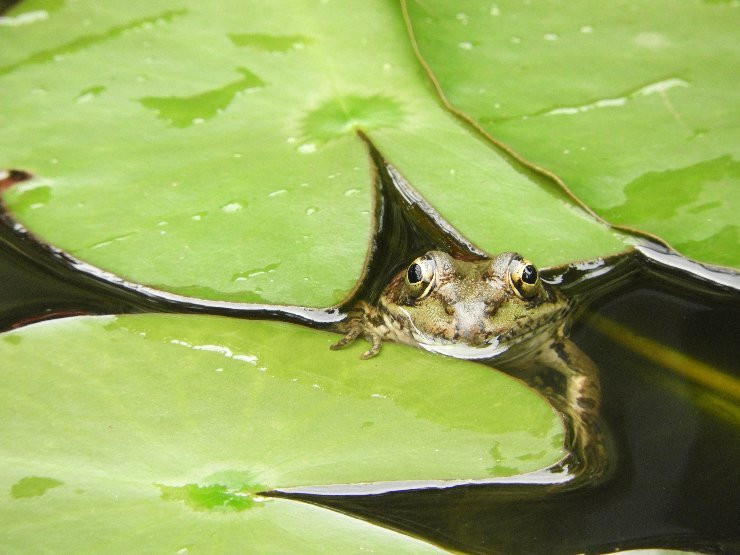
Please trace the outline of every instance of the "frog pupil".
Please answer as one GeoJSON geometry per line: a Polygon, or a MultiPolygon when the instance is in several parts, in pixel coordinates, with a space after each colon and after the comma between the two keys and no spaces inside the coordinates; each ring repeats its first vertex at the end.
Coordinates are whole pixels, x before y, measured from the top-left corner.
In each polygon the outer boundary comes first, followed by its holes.
{"type": "Polygon", "coordinates": [[[522,281],[528,284],[535,284],[537,280],[537,270],[532,264],[525,266],[523,270],[521,275],[522,281]]]}
{"type": "Polygon", "coordinates": [[[423,277],[422,270],[420,265],[414,262],[408,269],[407,275],[409,283],[417,283],[421,281],[423,277]]]}

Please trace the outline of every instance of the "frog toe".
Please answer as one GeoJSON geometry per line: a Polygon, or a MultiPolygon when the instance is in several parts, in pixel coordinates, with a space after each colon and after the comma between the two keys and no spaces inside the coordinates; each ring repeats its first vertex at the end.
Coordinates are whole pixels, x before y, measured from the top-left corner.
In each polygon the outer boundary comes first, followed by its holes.
{"type": "Polygon", "coordinates": [[[371,347],[361,355],[361,359],[365,360],[371,358],[375,356],[379,353],[382,343],[380,335],[372,335],[369,339],[371,343],[371,347]]]}
{"type": "Polygon", "coordinates": [[[330,350],[338,350],[342,348],[348,344],[354,341],[361,333],[361,329],[357,328],[353,328],[348,331],[341,339],[330,346],[330,350]]]}

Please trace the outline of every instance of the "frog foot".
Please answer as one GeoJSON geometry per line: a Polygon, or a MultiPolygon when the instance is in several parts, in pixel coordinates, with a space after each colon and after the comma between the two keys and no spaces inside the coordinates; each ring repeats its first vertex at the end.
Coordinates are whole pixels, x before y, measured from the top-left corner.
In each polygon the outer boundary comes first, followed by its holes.
{"type": "Polygon", "coordinates": [[[339,331],[344,333],[344,336],[338,341],[330,346],[330,349],[337,350],[342,348],[356,339],[361,336],[367,339],[371,344],[370,348],[361,355],[360,359],[368,359],[378,354],[382,344],[382,339],[381,335],[373,330],[368,326],[368,322],[373,313],[373,308],[366,303],[361,302],[352,311],[347,319],[339,326],[339,331]]]}
{"type": "Polygon", "coordinates": [[[351,329],[338,341],[330,346],[330,349],[334,350],[338,350],[342,348],[346,345],[352,342],[360,336],[364,334],[366,338],[371,343],[371,347],[361,355],[360,359],[368,359],[378,354],[380,350],[382,343],[380,335],[373,333],[366,333],[361,327],[357,327],[351,329]]]}

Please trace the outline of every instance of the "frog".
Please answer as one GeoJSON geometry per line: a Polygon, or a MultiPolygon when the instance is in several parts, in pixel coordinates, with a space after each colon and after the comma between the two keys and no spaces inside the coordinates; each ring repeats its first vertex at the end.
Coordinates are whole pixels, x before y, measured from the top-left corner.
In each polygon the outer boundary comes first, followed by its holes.
{"type": "Polygon", "coordinates": [[[556,371],[565,378],[564,395],[549,397],[560,411],[570,415],[577,444],[583,449],[593,444],[601,397],[597,365],[567,336],[574,304],[552,284],[546,283],[533,263],[516,252],[505,252],[490,258],[467,260],[439,250],[431,250],[415,259],[391,279],[374,305],[362,300],[354,305],[338,329],[344,336],[330,347],[337,350],[363,336],[371,346],[361,356],[364,360],[377,356],[384,341],[397,342],[448,356],[500,363],[524,376],[532,366],[543,366],[556,371]]]}

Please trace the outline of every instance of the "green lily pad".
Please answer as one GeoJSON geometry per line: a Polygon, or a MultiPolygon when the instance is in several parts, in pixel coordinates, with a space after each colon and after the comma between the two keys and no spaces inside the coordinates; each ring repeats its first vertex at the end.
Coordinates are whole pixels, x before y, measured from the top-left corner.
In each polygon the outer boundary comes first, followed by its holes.
{"type": "Polygon", "coordinates": [[[740,15],[737,2],[698,1],[614,2],[595,5],[587,1],[534,3],[442,0],[434,3],[407,2],[411,23],[422,55],[431,67],[451,103],[479,121],[493,136],[506,142],[534,162],[558,173],[578,196],[607,220],[657,234],[688,256],[710,263],[740,266],[738,215],[740,209],[740,113],[737,102],[738,76],[734,68],[740,55],[737,37],[740,15]]]}
{"type": "Polygon", "coordinates": [[[373,230],[373,180],[366,149],[354,131],[361,128],[440,213],[481,248],[493,252],[518,249],[542,266],[624,251],[626,239],[588,216],[561,192],[519,168],[442,108],[412,52],[398,5],[380,1],[352,4],[295,1],[276,3],[210,2],[150,0],[103,7],[97,2],[53,3],[37,0],[34,9],[55,5],[42,19],[0,30],[0,104],[14,108],[4,112],[0,137],[0,168],[20,168],[37,176],[6,191],[3,198],[14,216],[39,237],[91,264],[135,282],[177,293],[211,299],[316,306],[332,306],[348,296],[361,273],[373,230]]]}
{"type": "Polygon", "coordinates": [[[53,546],[54,550],[117,550],[135,545],[157,550],[186,548],[268,550],[335,546],[344,550],[362,544],[416,548],[422,544],[323,509],[258,494],[272,489],[388,481],[384,488],[403,487],[408,481],[489,479],[546,468],[564,456],[562,423],[542,397],[519,382],[482,365],[437,356],[395,344],[384,345],[381,355],[367,362],[359,359],[363,344],[337,352],[327,349],[336,335],[283,323],[248,321],[211,316],[131,315],[69,318],[34,325],[0,335],[0,420],[0,491],[6,491],[0,511],[5,548],[20,551],[53,546]]]}

